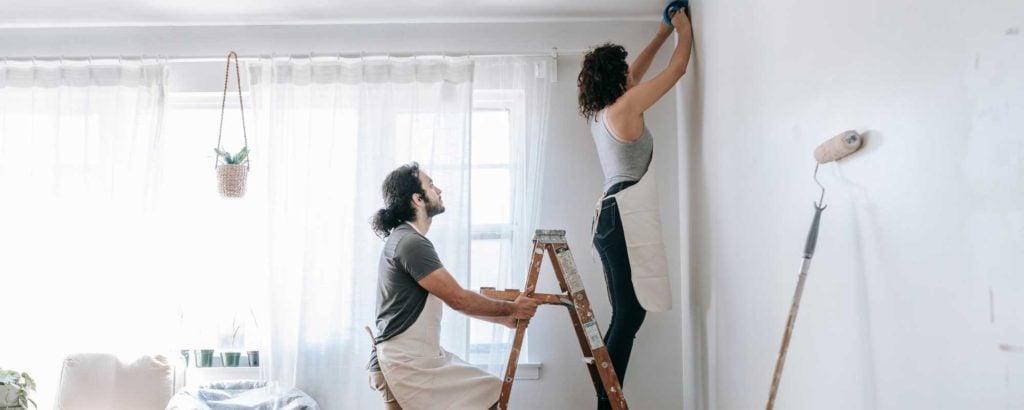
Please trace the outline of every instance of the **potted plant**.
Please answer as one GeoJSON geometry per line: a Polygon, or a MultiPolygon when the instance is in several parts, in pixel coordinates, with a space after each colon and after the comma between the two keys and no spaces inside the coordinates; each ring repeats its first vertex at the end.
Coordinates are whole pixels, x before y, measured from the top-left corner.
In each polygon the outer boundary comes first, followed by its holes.
{"type": "MultiPolygon", "coordinates": [[[[248,348],[246,352],[249,366],[252,367],[260,367],[260,353],[258,349],[257,350],[251,341],[255,338],[247,338],[247,346],[248,348]]],[[[254,330],[259,334],[259,325],[254,311],[250,308],[249,314],[251,321],[251,328],[248,330],[254,330]]]]}
{"type": "Polygon", "coordinates": [[[260,361],[259,350],[248,350],[247,353],[248,363],[250,367],[260,367],[260,361]]]}
{"type": "Polygon", "coordinates": [[[218,161],[217,170],[219,191],[223,196],[236,198],[244,196],[246,189],[246,181],[248,169],[248,157],[249,151],[248,147],[243,147],[238,153],[233,154],[218,147],[214,149],[218,157],[218,161]]]}
{"type": "Polygon", "coordinates": [[[222,365],[226,367],[238,367],[240,363],[241,352],[237,350],[241,346],[242,338],[241,329],[242,331],[242,324],[238,321],[236,316],[232,321],[230,341],[225,344],[229,350],[221,352],[222,365]]]}
{"type": "Polygon", "coordinates": [[[190,358],[191,354],[190,350],[186,349],[181,349],[180,352],[181,357],[184,361],[185,363],[185,367],[188,367],[190,364],[190,358]]]}
{"type": "Polygon", "coordinates": [[[178,310],[179,322],[178,320],[177,342],[181,348],[180,352],[186,367],[190,366],[190,358],[196,368],[213,367],[215,349],[210,348],[205,348],[213,345],[214,343],[204,337],[207,330],[199,323],[190,323],[191,315],[186,315],[186,310],[184,306],[179,305],[178,310]]]}
{"type": "Polygon", "coordinates": [[[213,365],[214,349],[201,349],[196,352],[196,357],[195,361],[196,363],[196,367],[212,367],[213,365]]]}
{"type": "Polygon", "coordinates": [[[8,370],[0,369],[0,409],[27,409],[30,404],[34,408],[38,408],[36,404],[29,396],[30,392],[34,392],[36,388],[35,382],[27,373],[8,370]]]}

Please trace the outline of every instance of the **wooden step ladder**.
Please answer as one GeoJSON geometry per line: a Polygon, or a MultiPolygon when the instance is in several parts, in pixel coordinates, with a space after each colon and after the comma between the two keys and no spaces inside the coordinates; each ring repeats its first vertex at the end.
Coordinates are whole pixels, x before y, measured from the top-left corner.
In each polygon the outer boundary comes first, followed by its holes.
{"type": "MultiPolygon", "coordinates": [[[[536,286],[545,250],[550,257],[556,277],[562,290],[562,294],[547,294],[535,293],[531,296],[544,304],[559,305],[567,307],[582,353],[595,387],[602,386],[614,410],[628,410],[628,407],[594,315],[566,239],[564,230],[537,230],[534,239],[534,250],[524,290],[536,286]]],[[[521,347],[529,321],[522,320],[517,323],[516,331],[498,403],[498,409],[507,410],[512,386],[517,368],[521,347]]],[[[514,289],[498,290],[494,288],[481,288],[481,294],[496,299],[514,301],[522,291],[514,289]]]]}

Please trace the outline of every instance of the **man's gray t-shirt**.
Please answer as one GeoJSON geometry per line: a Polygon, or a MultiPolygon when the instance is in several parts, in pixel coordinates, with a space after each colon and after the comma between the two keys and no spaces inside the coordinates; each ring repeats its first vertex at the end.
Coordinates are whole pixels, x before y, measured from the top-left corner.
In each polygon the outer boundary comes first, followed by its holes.
{"type": "MultiPolygon", "coordinates": [[[[443,266],[431,242],[406,222],[392,230],[386,241],[381,255],[378,272],[378,288],[376,312],[376,343],[384,342],[405,331],[417,320],[425,305],[429,292],[419,285],[418,281],[443,266]]],[[[375,350],[371,355],[368,368],[375,371],[379,369],[375,350]]]]}

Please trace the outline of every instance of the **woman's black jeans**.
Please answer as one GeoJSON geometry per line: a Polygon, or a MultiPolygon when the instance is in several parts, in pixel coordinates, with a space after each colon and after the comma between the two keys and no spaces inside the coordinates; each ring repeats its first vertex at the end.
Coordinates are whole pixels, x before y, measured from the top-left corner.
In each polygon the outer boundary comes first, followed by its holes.
{"type": "MultiPolygon", "coordinates": [[[[615,198],[608,197],[636,183],[636,180],[614,184],[605,194],[605,198],[602,202],[600,215],[596,225],[593,243],[602,260],[612,311],[611,320],[603,340],[606,346],[620,384],[624,385],[624,378],[635,336],[644,320],[646,313],[637,298],[631,277],[631,272],[621,218],[615,198]]],[[[599,400],[598,409],[611,409],[602,386],[596,386],[599,400]]]]}

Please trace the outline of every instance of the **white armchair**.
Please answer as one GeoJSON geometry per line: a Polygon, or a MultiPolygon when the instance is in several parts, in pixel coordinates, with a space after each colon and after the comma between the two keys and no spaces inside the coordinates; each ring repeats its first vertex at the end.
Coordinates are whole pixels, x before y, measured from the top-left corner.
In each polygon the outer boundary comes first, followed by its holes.
{"type": "Polygon", "coordinates": [[[59,385],[55,409],[65,410],[164,410],[175,391],[175,365],[164,356],[141,356],[129,362],[109,354],[86,353],[72,355],[64,359],[59,385]]]}

